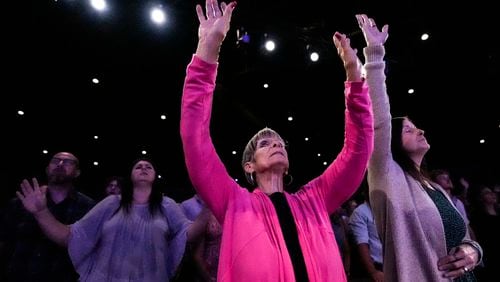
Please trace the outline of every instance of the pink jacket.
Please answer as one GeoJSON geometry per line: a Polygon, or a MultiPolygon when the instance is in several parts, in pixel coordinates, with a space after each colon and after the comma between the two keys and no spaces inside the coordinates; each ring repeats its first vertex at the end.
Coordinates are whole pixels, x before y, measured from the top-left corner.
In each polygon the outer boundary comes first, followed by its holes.
{"type": "MultiPolygon", "coordinates": [[[[210,64],[194,56],[188,67],[182,100],[181,121],[181,133],[186,163],[191,181],[200,196],[207,204],[223,227],[223,232],[218,273],[218,281],[295,281],[294,272],[273,204],[266,194],[257,189],[252,192],[239,186],[227,172],[216,152],[210,136],[209,126],[213,94],[218,64],[210,64]]],[[[330,214],[353,194],[362,181],[373,146],[373,119],[368,89],[364,83],[346,83],[345,139],[343,149],[334,161],[323,174],[306,184],[295,194],[286,194],[297,228],[300,245],[303,253],[310,281],[347,281],[329,218],[330,214]]]]}

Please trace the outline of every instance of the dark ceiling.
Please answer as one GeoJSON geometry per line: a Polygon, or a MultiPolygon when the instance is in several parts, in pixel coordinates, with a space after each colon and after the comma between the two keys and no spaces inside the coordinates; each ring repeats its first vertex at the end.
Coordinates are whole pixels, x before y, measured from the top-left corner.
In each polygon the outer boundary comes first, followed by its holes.
{"type": "MultiPolygon", "coordinates": [[[[212,121],[213,140],[230,173],[236,178],[243,179],[239,160],[246,141],[258,130],[266,126],[276,129],[288,141],[294,185],[301,184],[322,172],[324,161],[330,162],[340,150],[343,139],[343,69],[330,40],[336,30],[351,34],[352,44],[360,50],[364,44],[354,17],[355,13],[368,13],[381,25],[388,22],[390,35],[387,43],[388,89],[394,115],[409,115],[418,126],[424,129],[431,146],[427,159],[429,168],[448,168],[455,174],[487,182],[500,179],[500,115],[498,99],[499,47],[494,41],[498,31],[497,15],[491,4],[476,1],[464,6],[435,7],[436,1],[267,1],[240,0],[233,16],[232,27],[222,49],[212,121]],[[265,36],[276,39],[277,49],[271,54],[265,53],[261,47],[265,36]],[[236,29],[250,34],[250,43],[237,42],[236,29]],[[314,64],[308,60],[308,50],[318,50],[321,59],[314,64]],[[420,41],[423,32],[431,34],[428,41],[420,41]],[[416,89],[409,95],[408,88],[416,89]]],[[[11,13],[10,22],[4,35],[3,84],[1,111],[4,127],[3,136],[7,158],[2,163],[1,174],[4,184],[2,198],[13,196],[22,178],[36,176],[42,178],[49,156],[57,151],[68,150],[76,153],[82,161],[81,189],[97,198],[103,187],[103,178],[113,174],[128,175],[131,163],[144,150],[157,162],[168,194],[180,201],[193,193],[185,170],[179,133],[179,114],[181,93],[185,69],[195,49],[198,24],[194,7],[199,1],[108,1],[109,10],[101,14],[91,9],[87,1],[59,0],[55,1],[22,1],[11,13]],[[146,9],[153,3],[162,3],[168,14],[167,24],[160,28],[149,22],[146,9]],[[99,78],[100,84],[93,84],[91,78],[99,78]],[[17,114],[18,109],[26,113],[21,116],[17,114]]]]}

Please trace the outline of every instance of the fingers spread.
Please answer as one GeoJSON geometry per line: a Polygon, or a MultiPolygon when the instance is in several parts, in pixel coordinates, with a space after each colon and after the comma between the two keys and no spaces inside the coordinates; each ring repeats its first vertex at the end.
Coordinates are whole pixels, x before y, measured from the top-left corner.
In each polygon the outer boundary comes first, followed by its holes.
{"type": "Polygon", "coordinates": [[[337,32],[336,31],[333,37],[334,46],[338,49],[340,46],[339,37],[340,39],[340,34],[337,32]]]}
{"type": "MultiPolygon", "coordinates": [[[[222,12],[224,9],[223,7],[221,11],[221,7],[220,8],[217,2],[215,2],[213,3],[214,13],[215,17],[219,17],[222,16],[222,12]]],[[[224,5],[224,2],[222,2],[221,5],[222,6],[223,3],[224,5]]]]}
{"type": "Polygon", "coordinates": [[[212,0],[206,0],[205,7],[206,11],[206,15],[207,19],[214,18],[215,16],[214,8],[214,4],[212,0]]]}
{"type": "Polygon", "coordinates": [[[196,10],[199,22],[202,23],[204,21],[206,21],[206,18],[203,12],[203,10],[201,6],[200,5],[196,5],[196,10]]]}
{"type": "Polygon", "coordinates": [[[36,178],[32,178],[33,185],[33,189],[35,190],[39,190],[39,184],[36,178]]]}
{"type": "Polygon", "coordinates": [[[232,16],[232,13],[236,6],[236,2],[232,1],[229,5],[224,4],[226,3],[221,3],[223,4],[222,9],[225,17],[229,18],[229,20],[232,16]]]}
{"type": "Polygon", "coordinates": [[[24,179],[21,183],[21,190],[23,195],[26,195],[32,192],[33,190],[31,186],[31,185],[28,180],[24,179]]]}
{"type": "Polygon", "coordinates": [[[21,192],[17,191],[16,190],[16,194],[18,198],[22,201],[23,201],[25,197],[24,196],[21,192]]]}
{"type": "Polygon", "coordinates": [[[358,24],[361,28],[362,27],[369,22],[368,17],[364,14],[359,14],[355,16],[357,17],[356,18],[358,22],[358,24]]]}

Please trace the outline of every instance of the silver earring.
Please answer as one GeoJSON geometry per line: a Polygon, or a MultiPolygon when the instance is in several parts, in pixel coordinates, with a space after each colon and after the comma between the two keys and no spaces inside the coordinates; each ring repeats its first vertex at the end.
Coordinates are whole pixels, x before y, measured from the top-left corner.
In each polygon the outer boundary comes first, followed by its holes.
{"type": "Polygon", "coordinates": [[[284,185],[287,186],[291,185],[292,181],[293,183],[293,178],[291,174],[286,173],[284,176],[284,185]],[[285,181],[285,178],[287,178],[287,181],[285,181]]]}
{"type": "Polygon", "coordinates": [[[249,173],[248,175],[247,173],[247,178],[248,182],[252,185],[255,185],[255,182],[253,178],[253,173],[249,173]]]}

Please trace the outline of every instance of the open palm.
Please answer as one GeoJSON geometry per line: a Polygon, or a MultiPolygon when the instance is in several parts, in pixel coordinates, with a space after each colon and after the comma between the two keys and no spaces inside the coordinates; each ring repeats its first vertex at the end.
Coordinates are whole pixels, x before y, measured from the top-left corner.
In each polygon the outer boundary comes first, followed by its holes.
{"type": "Polygon", "coordinates": [[[16,192],[17,196],[21,201],[26,210],[32,213],[36,213],[41,211],[47,208],[46,199],[46,194],[47,186],[40,186],[36,178],[32,178],[33,185],[28,180],[24,179],[20,185],[21,187],[21,191],[16,192]]]}
{"type": "Polygon", "coordinates": [[[369,18],[366,14],[361,14],[356,16],[356,18],[365,38],[367,45],[368,46],[383,45],[386,41],[388,37],[388,25],[384,25],[381,30],[379,30],[373,18],[369,18]]]}
{"type": "Polygon", "coordinates": [[[223,41],[230,27],[230,23],[233,10],[237,2],[231,2],[228,6],[223,1],[219,7],[217,0],[211,1],[212,0],[207,0],[205,6],[206,14],[204,14],[201,6],[199,5],[196,6],[197,15],[200,23],[198,33],[200,41],[207,40],[214,40],[220,43],[223,41]]]}

